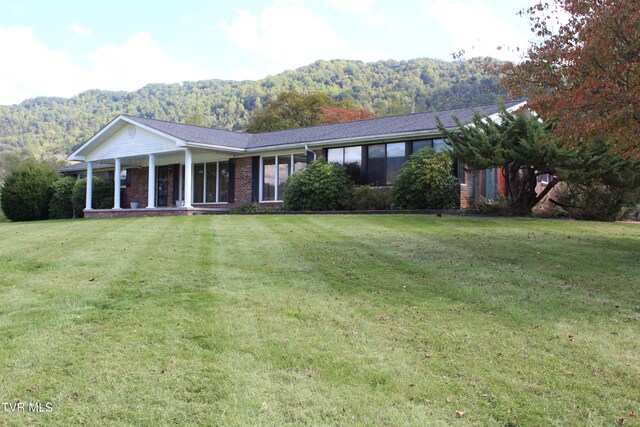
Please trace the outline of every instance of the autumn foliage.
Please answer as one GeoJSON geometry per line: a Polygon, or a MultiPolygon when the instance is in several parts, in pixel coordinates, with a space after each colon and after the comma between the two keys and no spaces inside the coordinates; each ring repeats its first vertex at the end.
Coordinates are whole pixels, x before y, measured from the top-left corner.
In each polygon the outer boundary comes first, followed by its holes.
{"type": "Polygon", "coordinates": [[[365,119],[374,117],[373,113],[366,109],[358,107],[351,101],[337,101],[325,94],[321,93],[302,94],[296,91],[287,91],[279,94],[277,98],[268,102],[267,106],[252,117],[246,131],[249,133],[268,132],[289,129],[333,123],[340,123],[354,120],[365,119]]]}
{"type": "Polygon", "coordinates": [[[519,64],[505,64],[500,71],[505,75],[503,82],[513,96],[526,96],[529,100],[529,107],[544,119],[553,123],[555,136],[570,144],[582,145],[597,141],[604,141],[618,152],[640,160],[640,0],[555,0],[540,2],[523,12],[531,20],[531,28],[539,40],[531,45],[527,53],[527,59],[519,64]],[[568,20],[554,20],[553,16],[561,16],[568,14],[568,20]],[[561,15],[552,13],[559,10],[561,15]]]}
{"type": "Polygon", "coordinates": [[[359,120],[374,118],[376,117],[371,111],[365,108],[349,107],[342,107],[337,106],[333,107],[326,107],[322,109],[320,124],[340,123],[359,120]]]}

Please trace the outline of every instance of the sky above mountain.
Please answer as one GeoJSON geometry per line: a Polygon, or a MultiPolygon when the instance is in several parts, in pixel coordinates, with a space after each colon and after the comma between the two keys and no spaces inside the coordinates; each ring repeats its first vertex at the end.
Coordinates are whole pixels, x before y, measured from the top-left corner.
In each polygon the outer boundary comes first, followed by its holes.
{"type": "Polygon", "coordinates": [[[493,56],[501,59],[518,60],[520,56],[514,49],[525,49],[531,36],[527,20],[517,15],[518,11],[530,4],[530,0],[222,0],[211,1],[185,0],[171,2],[139,0],[96,2],[84,0],[0,0],[0,105],[14,104],[36,96],[72,96],[86,89],[135,90],[149,83],[170,83],[217,78],[238,80],[256,79],[305,65],[319,59],[399,60],[423,57],[451,60],[454,52],[465,49],[467,56],[493,56]]]}

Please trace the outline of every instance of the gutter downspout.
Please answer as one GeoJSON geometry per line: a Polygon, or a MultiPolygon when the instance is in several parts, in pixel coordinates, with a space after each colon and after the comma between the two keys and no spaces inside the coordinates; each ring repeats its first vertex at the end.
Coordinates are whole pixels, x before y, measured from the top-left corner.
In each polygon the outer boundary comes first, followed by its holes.
{"type": "Polygon", "coordinates": [[[305,144],[305,151],[308,152],[312,153],[313,155],[313,159],[316,160],[316,152],[311,150],[308,148],[308,144],[305,144]]]}

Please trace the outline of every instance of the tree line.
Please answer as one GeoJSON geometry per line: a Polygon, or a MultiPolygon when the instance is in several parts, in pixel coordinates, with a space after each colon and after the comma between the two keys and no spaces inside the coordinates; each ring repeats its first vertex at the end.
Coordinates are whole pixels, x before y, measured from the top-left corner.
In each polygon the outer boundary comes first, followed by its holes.
{"type": "Polygon", "coordinates": [[[0,153],[12,152],[26,154],[40,158],[55,156],[62,159],[120,113],[237,131],[243,131],[256,111],[261,109],[283,92],[294,90],[304,94],[323,93],[335,101],[367,109],[377,116],[408,113],[412,111],[429,111],[496,103],[504,94],[498,87],[499,78],[487,71],[487,64],[498,64],[488,57],[465,61],[450,62],[431,59],[417,59],[405,61],[382,61],[371,63],[344,60],[318,61],[307,66],[254,81],[211,80],[170,84],[151,84],[132,92],[89,90],[71,98],[41,97],[27,100],[18,105],[0,106],[0,153]]]}

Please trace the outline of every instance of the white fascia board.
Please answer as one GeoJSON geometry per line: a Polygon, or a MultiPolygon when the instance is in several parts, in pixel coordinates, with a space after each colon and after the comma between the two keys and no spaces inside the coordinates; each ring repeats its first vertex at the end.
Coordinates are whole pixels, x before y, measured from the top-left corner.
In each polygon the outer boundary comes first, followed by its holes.
{"type": "Polygon", "coordinates": [[[82,161],[86,159],[84,155],[80,155],[81,152],[93,144],[101,138],[103,134],[120,122],[123,121],[141,128],[159,136],[169,139],[175,142],[177,146],[184,145],[185,141],[138,122],[130,118],[123,115],[119,115],[80,147],[66,158],[71,161],[77,160],[82,161]]]}
{"type": "Polygon", "coordinates": [[[320,147],[335,145],[366,143],[371,142],[384,142],[396,140],[402,140],[410,138],[433,137],[442,136],[438,130],[428,130],[430,131],[408,132],[403,133],[383,134],[373,135],[362,137],[343,138],[339,139],[316,141],[311,141],[293,144],[285,144],[261,147],[247,149],[246,152],[255,152],[274,151],[293,148],[320,147]]]}
{"type": "MultiPolygon", "coordinates": [[[[527,104],[527,100],[517,104],[513,106],[506,109],[507,112],[513,112],[521,108],[527,104]]],[[[497,123],[499,122],[499,117],[500,113],[499,112],[491,115],[489,117],[491,120],[497,123]]]]}
{"type": "Polygon", "coordinates": [[[203,148],[211,150],[221,151],[235,153],[244,153],[246,150],[243,148],[230,147],[215,145],[200,143],[186,141],[178,144],[180,146],[192,147],[197,148],[203,148]]]}

